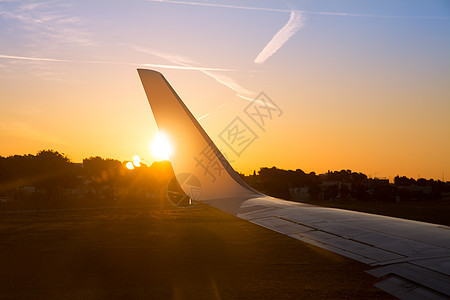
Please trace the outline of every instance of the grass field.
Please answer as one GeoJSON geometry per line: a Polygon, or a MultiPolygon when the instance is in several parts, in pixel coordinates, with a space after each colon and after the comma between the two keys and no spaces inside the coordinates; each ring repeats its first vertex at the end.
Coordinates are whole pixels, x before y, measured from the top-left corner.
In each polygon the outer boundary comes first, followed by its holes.
{"type": "Polygon", "coordinates": [[[364,272],[367,266],[330,252],[279,234],[202,205],[187,209],[181,209],[169,205],[156,207],[86,210],[39,213],[23,213],[0,215],[0,299],[182,299],[278,299],[282,298],[307,299],[389,299],[388,295],[374,287],[376,279],[364,272]]]}

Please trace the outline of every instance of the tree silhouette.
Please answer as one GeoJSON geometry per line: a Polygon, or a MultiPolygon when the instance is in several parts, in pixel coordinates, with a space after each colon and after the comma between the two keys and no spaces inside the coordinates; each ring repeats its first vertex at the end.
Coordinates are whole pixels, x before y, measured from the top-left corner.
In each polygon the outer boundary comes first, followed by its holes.
{"type": "Polygon", "coordinates": [[[121,162],[117,160],[111,159],[104,159],[98,156],[83,159],[84,175],[89,181],[89,185],[93,188],[95,192],[95,196],[97,201],[101,198],[108,198],[112,200],[115,200],[117,196],[116,193],[119,183],[121,179],[121,172],[123,168],[121,162]]]}
{"type": "Polygon", "coordinates": [[[38,173],[35,177],[35,185],[44,189],[50,199],[58,200],[59,197],[58,192],[58,188],[74,188],[76,181],[76,176],[74,167],[70,160],[70,158],[64,154],[53,150],[40,150],[37,154],[35,159],[32,159],[35,171],[38,173]]]}
{"type": "MultiPolygon", "coordinates": [[[[144,164],[129,171],[122,162],[112,159],[104,159],[98,156],[85,158],[82,165],[73,163],[67,155],[53,150],[41,150],[35,155],[15,155],[6,157],[0,156],[0,197],[10,199],[24,207],[30,204],[34,208],[44,207],[34,204],[43,203],[45,207],[60,207],[70,202],[61,200],[77,200],[78,205],[96,206],[101,205],[111,205],[148,204],[151,198],[162,200],[166,195],[166,187],[174,175],[170,162],[155,162],[148,167],[144,164]]],[[[319,175],[313,172],[307,173],[300,169],[290,170],[264,167],[248,176],[239,174],[249,185],[262,192],[275,197],[289,199],[293,196],[297,197],[297,191],[308,191],[311,201],[338,199],[342,200],[353,199],[364,201],[372,200],[381,201],[397,201],[438,199],[444,193],[449,192],[449,184],[438,180],[420,178],[416,180],[403,176],[396,176],[392,185],[386,180],[368,179],[367,175],[349,170],[334,171],[319,175]]],[[[0,208],[6,205],[0,203],[0,208]]]]}

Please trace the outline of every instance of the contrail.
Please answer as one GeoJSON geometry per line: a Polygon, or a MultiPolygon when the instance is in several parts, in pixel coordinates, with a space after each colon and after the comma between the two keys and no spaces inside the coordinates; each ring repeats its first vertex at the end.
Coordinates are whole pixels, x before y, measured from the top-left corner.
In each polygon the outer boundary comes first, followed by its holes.
{"type": "MultiPolygon", "coordinates": [[[[196,70],[213,79],[218,83],[226,87],[235,92],[236,96],[240,98],[244,99],[248,101],[252,101],[255,99],[242,95],[244,94],[249,95],[254,93],[238,84],[235,80],[229,77],[222,74],[217,74],[212,71],[203,69],[196,68],[195,71],[196,70]]],[[[149,54],[157,57],[162,58],[172,63],[188,68],[195,68],[189,64],[194,63],[189,59],[185,57],[163,53],[158,52],[153,50],[135,46],[132,46],[135,50],[141,52],[149,54]]],[[[201,120],[209,116],[209,115],[215,111],[210,111],[196,120],[201,120]]],[[[222,104],[216,109],[220,109],[227,104],[222,104]]],[[[269,102],[268,105],[272,105],[269,102]]]]}
{"type": "Polygon", "coordinates": [[[128,63],[126,62],[97,61],[81,61],[60,59],[48,58],[34,57],[18,56],[6,55],[0,54],[0,58],[18,60],[38,61],[51,62],[77,63],[96,64],[115,64],[120,65],[141,66],[158,68],[173,69],[183,70],[206,71],[221,71],[228,72],[235,71],[237,70],[229,69],[202,67],[185,66],[173,65],[151,64],[128,63]]]}
{"type": "Polygon", "coordinates": [[[259,11],[280,12],[290,12],[290,10],[282,9],[277,9],[267,8],[257,7],[239,6],[235,5],[217,4],[208,3],[192,2],[183,1],[163,0],[146,0],[149,2],[169,3],[174,4],[182,4],[186,5],[205,6],[213,7],[230,8],[234,9],[255,10],[259,11]]]}
{"type": "Polygon", "coordinates": [[[10,59],[21,60],[41,61],[45,61],[60,62],[71,62],[73,61],[67,60],[57,59],[47,58],[29,57],[18,56],[4,55],[0,54],[0,58],[10,59]]]}
{"type": "MultiPolygon", "coordinates": [[[[184,1],[166,0],[146,0],[149,2],[167,3],[176,4],[188,5],[201,6],[214,7],[236,9],[263,11],[272,12],[291,13],[292,11],[288,9],[265,8],[261,7],[254,7],[234,5],[218,4],[209,3],[193,2],[184,1]]],[[[431,16],[410,16],[388,15],[380,15],[360,14],[350,13],[326,12],[322,12],[299,10],[295,10],[302,14],[320,15],[335,16],[361,17],[376,18],[387,18],[410,19],[437,19],[446,20],[450,19],[449,17],[431,16]]]]}
{"type": "Polygon", "coordinates": [[[211,111],[202,116],[197,119],[197,120],[201,120],[207,117],[213,113],[221,109],[227,105],[226,103],[223,103],[211,111]]]}
{"type": "Polygon", "coordinates": [[[194,2],[170,0],[147,0],[148,2],[152,2],[176,4],[198,6],[215,7],[233,9],[250,10],[274,12],[290,13],[290,17],[287,23],[274,35],[272,39],[264,48],[255,59],[254,62],[260,64],[264,63],[267,59],[277,52],[304,24],[304,20],[303,15],[307,14],[314,15],[336,16],[345,17],[356,17],[379,18],[404,19],[450,19],[447,17],[421,16],[401,16],[379,15],[344,13],[328,12],[319,12],[299,10],[293,10],[269,8],[221,4],[194,2]]]}
{"type": "Polygon", "coordinates": [[[253,92],[246,89],[240,85],[230,77],[221,74],[217,74],[212,71],[217,71],[228,70],[230,69],[221,69],[209,70],[205,68],[200,68],[192,66],[192,62],[188,59],[184,57],[162,53],[148,49],[145,49],[140,47],[132,46],[135,50],[165,59],[171,63],[176,64],[180,68],[185,68],[198,71],[210,77],[220,84],[223,85],[232,90],[239,96],[241,94],[253,94],[253,92]]]}
{"type": "Polygon", "coordinates": [[[212,113],[210,112],[209,112],[204,115],[196,119],[199,120],[200,120],[210,115],[212,113]]]}
{"type": "Polygon", "coordinates": [[[243,87],[230,77],[204,70],[198,70],[200,71],[204,74],[212,78],[217,82],[227,87],[235,92],[236,92],[237,96],[240,96],[240,94],[253,94],[253,92],[243,87]]]}
{"type": "Polygon", "coordinates": [[[172,69],[187,70],[206,71],[225,71],[229,72],[231,71],[235,71],[237,70],[229,69],[213,68],[203,67],[183,66],[170,65],[150,64],[142,64],[143,66],[148,67],[163,68],[172,69]]]}
{"type": "Polygon", "coordinates": [[[254,61],[256,63],[263,63],[271,56],[275,53],[303,26],[303,19],[302,14],[297,11],[293,10],[290,15],[288,22],[276,33],[268,44],[264,48],[259,54],[254,61]]]}

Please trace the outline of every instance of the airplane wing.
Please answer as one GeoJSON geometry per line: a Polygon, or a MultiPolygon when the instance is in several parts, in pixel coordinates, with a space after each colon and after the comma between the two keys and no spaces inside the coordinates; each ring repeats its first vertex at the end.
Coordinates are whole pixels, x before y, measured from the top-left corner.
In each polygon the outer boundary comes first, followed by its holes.
{"type": "Polygon", "coordinates": [[[267,196],[249,187],[233,169],[161,73],[151,70],[137,69],[159,130],[165,132],[169,138],[175,150],[170,160],[177,178],[184,183],[189,179],[192,184],[182,184],[183,191],[192,199],[209,205],[253,223],[364,263],[371,267],[368,273],[381,279],[375,286],[401,299],[450,299],[450,228],[446,226],[339,209],[328,208],[282,200],[267,196]]]}

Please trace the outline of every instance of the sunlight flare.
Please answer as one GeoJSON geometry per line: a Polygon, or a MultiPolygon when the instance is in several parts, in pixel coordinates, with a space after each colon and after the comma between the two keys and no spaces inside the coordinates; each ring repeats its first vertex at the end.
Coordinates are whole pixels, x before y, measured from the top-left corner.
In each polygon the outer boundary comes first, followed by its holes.
{"type": "Polygon", "coordinates": [[[150,149],[153,157],[157,160],[169,160],[171,155],[173,154],[173,148],[168,136],[165,133],[161,131],[156,134],[150,145],[150,149]]]}

